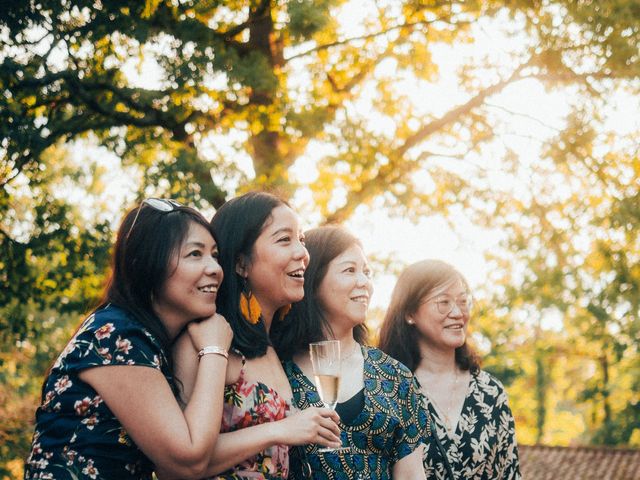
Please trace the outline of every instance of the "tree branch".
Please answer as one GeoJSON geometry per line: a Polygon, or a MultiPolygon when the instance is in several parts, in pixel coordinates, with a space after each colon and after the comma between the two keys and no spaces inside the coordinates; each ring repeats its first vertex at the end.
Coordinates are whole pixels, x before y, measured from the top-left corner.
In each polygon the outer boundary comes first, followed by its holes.
{"type": "MultiPolygon", "coordinates": [[[[346,45],[353,42],[363,40],[367,40],[381,36],[396,30],[408,29],[410,30],[417,26],[424,25],[429,25],[444,21],[441,19],[428,21],[426,20],[407,23],[393,26],[383,30],[369,34],[345,39],[317,46],[300,53],[285,58],[285,62],[308,55],[312,53],[333,48],[333,47],[346,45]]],[[[470,24],[470,22],[459,22],[456,24],[470,24]]]]}
{"type": "Polygon", "coordinates": [[[464,104],[451,110],[441,117],[431,122],[406,139],[403,144],[392,151],[389,156],[395,159],[380,167],[377,176],[363,183],[358,190],[349,191],[345,205],[339,208],[328,217],[327,222],[340,222],[347,218],[357,205],[368,202],[376,193],[376,185],[380,183],[390,184],[393,175],[403,170],[398,168],[399,164],[405,165],[409,162],[402,160],[408,150],[424,140],[429,136],[442,129],[446,126],[457,121],[472,110],[482,104],[486,98],[497,93],[513,82],[521,79],[521,71],[529,66],[532,59],[517,68],[508,78],[482,90],[464,104]]]}
{"type": "Polygon", "coordinates": [[[500,110],[511,115],[529,119],[539,124],[540,125],[556,132],[560,132],[561,129],[552,126],[548,124],[534,116],[523,113],[510,110],[502,106],[485,102],[485,106],[499,110],[500,110]]]}

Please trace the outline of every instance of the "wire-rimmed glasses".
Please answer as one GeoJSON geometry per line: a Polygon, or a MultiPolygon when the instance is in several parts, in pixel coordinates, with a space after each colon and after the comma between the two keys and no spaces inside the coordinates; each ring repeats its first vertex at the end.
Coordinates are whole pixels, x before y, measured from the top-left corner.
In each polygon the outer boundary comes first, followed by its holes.
{"type": "Polygon", "coordinates": [[[129,230],[126,237],[127,241],[135,225],[141,210],[144,205],[148,205],[156,210],[166,213],[173,211],[182,206],[180,203],[174,200],[170,199],[152,198],[148,198],[143,200],[140,204],[137,210],[136,214],[129,230]]]}
{"type": "Polygon", "coordinates": [[[456,297],[451,297],[450,295],[442,294],[435,297],[422,303],[431,303],[435,304],[437,310],[441,315],[449,315],[456,305],[462,314],[468,314],[473,306],[473,299],[470,293],[466,292],[456,297]]]}

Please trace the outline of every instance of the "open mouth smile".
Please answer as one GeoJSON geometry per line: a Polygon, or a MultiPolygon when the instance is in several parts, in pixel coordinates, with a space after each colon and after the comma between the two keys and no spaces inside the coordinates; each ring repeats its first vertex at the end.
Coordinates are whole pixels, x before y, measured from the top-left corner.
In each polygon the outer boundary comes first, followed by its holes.
{"type": "Polygon", "coordinates": [[[365,295],[359,295],[361,296],[351,297],[351,300],[357,303],[361,303],[365,305],[368,305],[369,299],[369,297],[365,295]]]}
{"type": "Polygon", "coordinates": [[[444,327],[445,329],[458,330],[462,330],[464,327],[464,325],[462,324],[452,324],[444,327]]]}
{"type": "Polygon", "coordinates": [[[288,276],[293,278],[302,279],[304,278],[304,274],[305,270],[304,268],[301,268],[287,273],[288,276]]]}
{"type": "Polygon", "coordinates": [[[209,284],[211,285],[200,286],[202,287],[197,287],[198,290],[204,293],[217,293],[218,289],[218,285],[216,284],[209,284]]]}

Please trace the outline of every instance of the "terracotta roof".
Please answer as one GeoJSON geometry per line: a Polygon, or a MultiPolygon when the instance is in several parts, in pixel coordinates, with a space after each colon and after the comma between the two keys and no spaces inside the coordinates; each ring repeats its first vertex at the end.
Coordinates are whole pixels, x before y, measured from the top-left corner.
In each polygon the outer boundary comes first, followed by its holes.
{"type": "Polygon", "coordinates": [[[622,480],[640,480],[640,450],[605,447],[562,447],[537,445],[533,446],[519,445],[519,451],[521,470],[523,480],[622,480]]]}

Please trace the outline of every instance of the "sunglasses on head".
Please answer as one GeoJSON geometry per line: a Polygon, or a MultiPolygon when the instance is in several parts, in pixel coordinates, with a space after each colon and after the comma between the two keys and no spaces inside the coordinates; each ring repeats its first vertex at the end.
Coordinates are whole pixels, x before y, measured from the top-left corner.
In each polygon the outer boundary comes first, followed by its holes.
{"type": "Polygon", "coordinates": [[[126,238],[127,241],[135,225],[141,210],[144,205],[147,205],[159,211],[164,213],[168,213],[173,211],[182,206],[179,202],[171,199],[149,198],[142,201],[139,206],[136,214],[129,230],[127,234],[126,238]]]}

